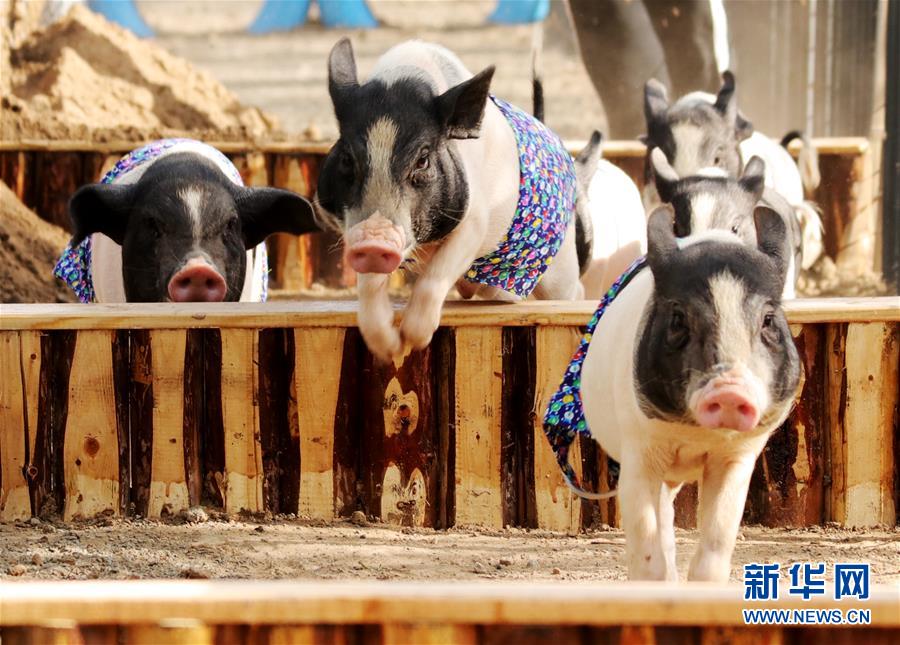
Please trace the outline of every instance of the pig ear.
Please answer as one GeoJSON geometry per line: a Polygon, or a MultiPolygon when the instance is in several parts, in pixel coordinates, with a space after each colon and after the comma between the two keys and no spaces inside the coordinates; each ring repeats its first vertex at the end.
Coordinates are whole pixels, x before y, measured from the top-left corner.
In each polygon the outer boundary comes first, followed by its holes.
{"type": "Polygon", "coordinates": [[[736,123],[737,115],[737,106],[735,96],[735,77],[731,72],[726,70],[723,74],[723,83],[717,95],[714,105],[715,109],[728,121],[736,123]]]}
{"type": "Polygon", "coordinates": [[[780,283],[782,286],[787,274],[790,253],[789,242],[787,238],[787,228],[783,218],[774,210],[765,206],[757,206],[753,214],[757,237],[757,243],[759,250],[773,260],[780,278],[780,283]]]}
{"type": "Polygon", "coordinates": [[[490,87],[491,80],[495,70],[494,66],[490,66],[483,71],[469,79],[451,88],[435,99],[440,119],[446,127],[447,137],[455,139],[478,138],[490,87]]]}
{"type": "Polygon", "coordinates": [[[647,239],[648,244],[647,261],[654,274],[664,266],[677,251],[677,244],[673,228],[673,209],[668,205],[663,205],[654,210],[648,218],[647,239]]]}
{"type": "Polygon", "coordinates": [[[745,166],[739,182],[742,188],[753,195],[755,200],[759,200],[763,193],[765,180],[765,163],[759,156],[753,156],[745,166]]]}
{"type": "Polygon", "coordinates": [[[73,230],[70,246],[79,245],[86,237],[95,233],[102,233],[120,245],[122,245],[128,222],[133,186],[129,185],[96,183],[83,186],[77,190],[70,200],[68,208],[73,230]]]}
{"type": "Polygon", "coordinates": [[[273,188],[249,188],[243,187],[238,189],[235,201],[241,224],[242,233],[246,248],[250,249],[261,243],[270,235],[277,232],[289,233],[299,235],[322,230],[316,220],[313,208],[308,200],[290,191],[273,188]]]}
{"type": "Polygon", "coordinates": [[[644,98],[644,105],[645,117],[648,125],[652,122],[658,121],[663,119],[668,109],[669,105],[666,88],[662,83],[655,79],[649,79],[645,85],[644,98]]]}
{"type": "Polygon", "coordinates": [[[651,164],[653,168],[657,191],[662,201],[668,203],[672,201],[677,183],[679,179],[678,175],[669,163],[665,155],[661,149],[657,147],[651,151],[650,156],[651,164]]]}
{"type": "Polygon", "coordinates": [[[352,45],[348,37],[344,37],[335,44],[330,53],[328,63],[329,90],[333,103],[337,103],[342,91],[349,88],[353,88],[358,86],[356,65],[352,45]]]}
{"type": "Polygon", "coordinates": [[[576,172],[585,183],[589,183],[595,172],[602,157],[602,135],[599,131],[594,130],[589,141],[581,151],[575,156],[576,172]]]}

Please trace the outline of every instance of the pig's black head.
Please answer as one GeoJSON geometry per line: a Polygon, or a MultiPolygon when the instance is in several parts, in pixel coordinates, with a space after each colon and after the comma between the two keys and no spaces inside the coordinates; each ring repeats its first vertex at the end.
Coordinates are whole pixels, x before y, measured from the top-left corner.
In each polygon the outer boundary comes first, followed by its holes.
{"type": "Polygon", "coordinates": [[[695,92],[679,99],[674,105],[670,105],[665,88],[660,82],[652,78],[645,86],[645,97],[644,106],[647,129],[645,140],[648,149],[660,148],[679,175],[684,177],[692,175],[703,169],[718,168],[731,176],[737,176],[741,169],[739,143],[753,133],[753,126],[738,111],[735,95],[735,79],[731,72],[725,71],[723,75],[723,84],[716,96],[695,92]]]}
{"type": "Polygon", "coordinates": [[[712,231],[683,241],[674,236],[671,209],[662,206],[649,217],[647,262],[653,275],[655,288],[640,325],[635,361],[635,379],[643,413],[652,418],[702,425],[703,410],[698,409],[711,386],[720,386],[732,400],[742,401],[740,412],[754,413],[752,428],[776,422],[787,413],[799,381],[799,360],[780,302],[790,251],[785,238],[785,225],[780,215],[765,207],[756,208],[753,217],[759,243],[755,249],[728,235],[712,231]]]}
{"type": "Polygon", "coordinates": [[[319,178],[317,197],[318,205],[342,223],[345,231],[377,212],[405,231],[405,253],[415,245],[440,239],[452,231],[466,211],[468,200],[468,187],[462,163],[450,141],[479,137],[493,66],[439,94],[425,76],[409,61],[409,75],[397,74],[386,80],[378,76],[361,85],[358,80],[351,42],[345,37],[334,46],[329,59],[329,89],[341,136],[324,161],[319,178]]]}
{"type": "Polygon", "coordinates": [[[91,184],[81,187],[70,200],[69,211],[73,226],[72,246],[95,233],[102,233],[121,246],[124,288],[128,302],[148,302],[204,300],[238,301],[243,287],[246,268],[246,252],[275,232],[301,234],[318,230],[311,205],[302,197],[286,190],[238,186],[228,179],[214,163],[194,152],[172,153],[155,161],[135,184],[91,184]]]}
{"type": "Polygon", "coordinates": [[[658,194],[663,202],[671,204],[674,210],[674,229],[676,237],[685,237],[711,230],[731,231],[747,243],[756,245],[756,229],[752,215],[764,192],[765,164],[759,157],[751,158],[739,179],[722,176],[697,175],[680,178],[659,148],[655,148],[649,153],[658,194]]]}

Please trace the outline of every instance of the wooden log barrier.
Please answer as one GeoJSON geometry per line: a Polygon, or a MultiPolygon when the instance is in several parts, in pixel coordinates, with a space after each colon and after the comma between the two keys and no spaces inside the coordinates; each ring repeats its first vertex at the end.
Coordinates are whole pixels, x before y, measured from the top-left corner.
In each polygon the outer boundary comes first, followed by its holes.
{"type": "MultiPolygon", "coordinates": [[[[71,194],[81,184],[98,180],[121,155],[141,144],[132,142],[89,143],[74,141],[25,141],[21,142],[0,142],[0,177],[24,203],[46,219],[65,228],[69,227],[66,205],[71,194]]],[[[813,198],[822,210],[827,254],[837,261],[847,243],[848,231],[859,213],[868,207],[862,186],[866,180],[864,169],[869,148],[866,138],[825,138],[813,140],[819,152],[822,181],[813,198]]],[[[352,286],[356,274],[343,266],[340,237],[331,231],[300,237],[278,234],[269,240],[272,287],[295,293],[316,284],[333,288],[352,286]]],[[[270,185],[290,189],[310,198],[314,194],[320,166],[332,143],[283,144],[279,143],[257,145],[237,142],[210,142],[229,156],[248,185],[270,185]]],[[[604,144],[604,157],[625,171],[642,189],[644,182],[646,149],[639,141],[611,141],[604,144]]],[[[569,149],[576,152],[584,146],[582,142],[568,142],[569,149]]]]}
{"type": "Polygon", "coordinates": [[[831,591],[806,601],[782,588],[776,601],[747,602],[739,585],[638,583],[508,582],[341,582],[243,581],[146,581],[16,582],[0,586],[0,637],[5,643],[181,643],[202,644],[244,642],[274,645],[288,643],[342,643],[405,644],[450,643],[486,645],[496,643],[608,643],[618,645],[637,643],[746,643],[750,645],[831,641],[886,645],[900,640],[900,590],[895,586],[874,586],[867,601],[833,600],[831,591]],[[743,609],[781,610],[802,615],[839,611],[849,620],[869,619],[869,624],[747,626],[744,622],[743,609]]]}
{"type": "MultiPolygon", "coordinates": [[[[513,306],[488,303],[448,303],[433,344],[390,365],[376,365],[356,328],[356,302],[281,302],[264,304],[166,305],[4,305],[0,323],[0,521],[56,513],[68,519],[106,514],[164,517],[201,503],[232,513],[293,513],[324,521],[358,512],[395,525],[443,528],[454,525],[537,527],[571,532],[598,522],[617,524],[618,501],[587,502],[574,498],[564,485],[541,428],[542,414],[594,309],[591,303],[531,302],[513,306]]],[[[785,307],[804,366],[804,385],[789,420],[774,433],[757,464],[745,510],[745,521],[773,526],[803,526],[835,521],[849,526],[894,525],[898,513],[896,492],[900,346],[900,298],[801,300],[785,307]]],[[[604,491],[616,487],[614,471],[599,447],[585,438],[571,454],[585,484],[604,491]]],[[[697,502],[689,489],[679,498],[676,516],[681,526],[692,526],[697,502]]]]}

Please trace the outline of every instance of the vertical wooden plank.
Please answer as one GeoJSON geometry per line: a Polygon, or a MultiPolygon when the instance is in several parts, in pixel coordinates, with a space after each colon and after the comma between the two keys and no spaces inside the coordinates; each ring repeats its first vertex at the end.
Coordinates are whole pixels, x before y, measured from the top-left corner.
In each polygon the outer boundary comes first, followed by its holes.
{"type": "Polygon", "coordinates": [[[71,231],[71,224],[68,214],[67,200],[82,183],[83,171],[83,160],[80,152],[44,152],[37,155],[35,165],[35,184],[38,188],[33,206],[29,204],[41,217],[67,231],[71,231]]]}
{"type": "Polygon", "coordinates": [[[262,487],[262,451],[259,438],[257,351],[257,330],[221,329],[222,357],[221,395],[224,433],[225,461],[225,487],[224,504],[226,512],[235,513],[242,511],[259,512],[264,510],[262,487]]]}
{"type": "Polygon", "coordinates": [[[386,523],[403,526],[434,527],[442,505],[437,485],[438,474],[435,457],[439,441],[435,407],[435,389],[432,370],[439,343],[405,355],[390,364],[378,364],[367,351],[362,368],[363,378],[360,384],[360,400],[362,405],[358,478],[360,483],[359,495],[364,511],[386,523]]]}
{"type": "Polygon", "coordinates": [[[824,481],[827,425],[824,420],[826,413],[826,391],[825,329],[821,324],[791,325],[792,334],[803,366],[802,386],[789,417],[772,435],[758,461],[751,483],[744,514],[744,522],[780,527],[796,527],[822,524],[824,517],[824,481]]]}
{"type": "Polygon", "coordinates": [[[454,404],[456,425],[455,476],[455,525],[479,525],[494,528],[502,527],[502,502],[500,476],[501,445],[500,436],[502,385],[502,357],[501,353],[502,331],[500,327],[461,327],[456,330],[455,357],[455,399],[454,404]]]}
{"type": "Polygon", "coordinates": [[[447,624],[397,623],[390,623],[382,626],[382,642],[386,645],[473,645],[478,642],[476,627],[471,625],[447,624]]]}
{"type": "MultiPolygon", "coordinates": [[[[312,282],[313,269],[311,263],[311,236],[305,235],[300,237],[284,234],[278,234],[273,237],[271,244],[273,251],[273,277],[279,287],[288,291],[297,291],[309,287],[312,282]]],[[[282,154],[275,158],[273,173],[273,186],[288,189],[303,195],[309,195],[311,191],[309,172],[297,155],[282,154]]]]}
{"type": "Polygon", "coordinates": [[[268,634],[267,645],[344,645],[357,642],[348,631],[353,629],[338,625],[277,625],[268,628],[268,634]]]}
{"type": "Polygon", "coordinates": [[[534,327],[503,327],[502,335],[503,368],[501,410],[501,492],[503,504],[503,525],[536,528],[538,523],[535,507],[534,465],[534,436],[533,427],[537,411],[523,402],[535,401],[535,342],[536,331],[534,327]]]}
{"type": "MultiPolygon", "coordinates": [[[[568,488],[557,463],[555,456],[543,431],[543,417],[550,399],[556,392],[582,337],[578,328],[542,326],[536,329],[536,380],[533,429],[534,437],[534,484],[538,527],[558,531],[577,532],[581,525],[581,502],[568,488]]],[[[580,477],[582,471],[580,441],[575,441],[569,455],[570,463],[580,477]]]]}
{"type": "Polygon", "coordinates": [[[154,441],[154,421],[153,364],[150,331],[136,329],[118,332],[126,336],[128,360],[124,404],[127,408],[124,416],[127,421],[127,435],[129,443],[126,456],[129,469],[129,509],[138,514],[146,516],[150,507],[154,441]]]}
{"type": "Polygon", "coordinates": [[[300,439],[300,489],[298,514],[313,519],[331,520],[335,515],[334,470],[334,445],[335,417],[338,403],[345,336],[345,328],[298,328],[294,330],[295,352],[294,384],[296,392],[300,439]]]}
{"type": "Polygon", "coordinates": [[[184,374],[186,339],[186,330],[151,330],[150,337],[152,365],[153,421],[151,475],[148,517],[172,516],[189,507],[190,503],[186,479],[184,452],[184,374]]]}
{"type": "Polygon", "coordinates": [[[90,517],[104,513],[119,514],[118,433],[114,391],[112,350],[113,332],[106,330],[81,331],[77,338],[71,372],[68,397],[68,414],[65,429],[64,464],[65,497],[64,519],[69,520],[76,517],[90,517]]]}
{"type": "Polygon", "coordinates": [[[20,520],[31,516],[31,505],[26,477],[29,449],[28,408],[23,370],[24,366],[19,332],[2,332],[0,336],[0,521],[20,520]]]}
{"type": "MultiPolygon", "coordinates": [[[[896,519],[896,506],[893,498],[895,461],[893,447],[898,400],[898,364],[900,353],[897,323],[851,323],[847,327],[844,343],[844,374],[838,374],[836,364],[829,375],[837,381],[831,389],[831,397],[836,397],[840,406],[832,420],[835,433],[832,437],[832,519],[849,526],[893,525],[896,519]]],[[[839,357],[832,355],[832,361],[838,361],[839,357]]]]}

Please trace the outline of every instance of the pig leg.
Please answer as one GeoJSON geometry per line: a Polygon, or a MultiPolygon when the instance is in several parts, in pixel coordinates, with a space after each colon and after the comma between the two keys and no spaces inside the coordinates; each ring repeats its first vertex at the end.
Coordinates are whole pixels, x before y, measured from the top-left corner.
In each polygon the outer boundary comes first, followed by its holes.
{"type": "Polygon", "coordinates": [[[674,528],[674,500],[681,488],[682,483],[663,482],[661,487],[657,514],[661,545],[665,563],[665,580],[678,582],[678,578],[676,562],[676,548],[674,528]]]}
{"type": "Polygon", "coordinates": [[[535,298],[542,300],[578,300],[583,298],[584,292],[583,284],[579,281],[580,276],[575,239],[575,226],[574,218],[567,231],[565,239],[552,263],[533,291],[535,298]]]}
{"type": "Polygon", "coordinates": [[[621,515],[626,537],[626,553],[630,580],[660,580],[669,579],[667,558],[663,551],[659,512],[663,483],[661,479],[647,472],[635,463],[627,465],[622,463],[619,482],[619,496],[621,500],[621,515]]]}
{"type": "Polygon", "coordinates": [[[357,288],[359,303],[359,310],[357,316],[359,328],[368,348],[377,359],[386,363],[402,352],[402,344],[399,333],[393,324],[394,313],[389,297],[388,287],[389,283],[389,274],[369,273],[358,274],[357,288]]]}
{"type": "Polygon", "coordinates": [[[748,489],[755,461],[752,457],[736,460],[730,455],[728,458],[711,459],[704,469],[700,490],[699,513],[700,543],[689,568],[688,580],[726,582],[730,575],[731,559],[745,504],[748,489]]]}
{"type": "Polygon", "coordinates": [[[442,307],[450,289],[476,259],[479,245],[485,234],[486,212],[469,212],[456,229],[435,252],[414,285],[409,302],[404,312],[400,330],[401,340],[416,349],[422,349],[429,344],[434,332],[439,325],[442,307]]]}

